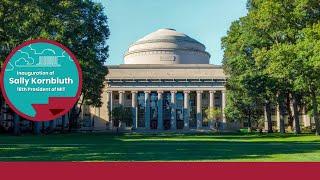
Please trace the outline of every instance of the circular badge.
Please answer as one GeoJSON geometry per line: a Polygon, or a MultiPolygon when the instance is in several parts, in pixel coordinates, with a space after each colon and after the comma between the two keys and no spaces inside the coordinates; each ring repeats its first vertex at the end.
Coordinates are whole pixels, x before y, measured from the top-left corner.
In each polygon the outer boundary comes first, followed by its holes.
{"type": "Polygon", "coordinates": [[[2,93],[8,105],[19,115],[27,119],[35,121],[46,121],[58,118],[60,116],[68,112],[75,104],[80,96],[82,84],[82,75],[79,63],[70,50],[58,42],[49,40],[40,39],[27,41],[17,47],[10,53],[5,62],[1,74],[1,87],[2,93]]]}

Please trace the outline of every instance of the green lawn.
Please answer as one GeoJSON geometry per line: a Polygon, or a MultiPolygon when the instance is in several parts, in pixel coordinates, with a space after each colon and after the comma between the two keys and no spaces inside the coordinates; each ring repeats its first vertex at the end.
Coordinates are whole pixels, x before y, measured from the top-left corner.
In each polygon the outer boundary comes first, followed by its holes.
{"type": "Polygon", "coordinates": [[[87,134],[79,133],[77,134],[60,134],[41,136],[26,135],[22,136],[18,136],[0,135],[0,161],[320,161],[320,138],[312,135],[281,135],[277,134],[271,135],[245,134],[225,134],[221,135],[213,134],[186,135],[180,134],[171,134],[151,135],[131,134],[115,135],[98,133],[94,134],[87,134]]]}

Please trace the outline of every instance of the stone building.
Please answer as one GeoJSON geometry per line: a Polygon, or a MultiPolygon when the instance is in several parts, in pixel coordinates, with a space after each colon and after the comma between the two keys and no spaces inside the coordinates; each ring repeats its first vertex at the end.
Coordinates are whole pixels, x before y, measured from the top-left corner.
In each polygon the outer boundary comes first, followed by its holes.
{"type": "MultiPolygon", "coordinates": [[[[185,130],[194,129],[200,129],[210,126],[206,120],[204,111],[210,107],[219,109],[224,112],[226,96],[225,89],[226,77],[221,66],[209,64],[210,54],[205,51],[205,46],[196,40],[188,36],[173,29],[159,29],[132,44],[124,56],[124,64],[108,66],[109,73],[106,77],[106,85],[102,97],[103,105],[99,108],[84,107],[83,119],[90,119],[94,118],[95,129],[102,129],[114,126],[111,111],[114,107],[121,105],[132,110],[133,114],[131,121],[125,126],[129,126],[135,129],[141,129],[174,130],[181,129],[185,130]]],[[[221,124],[226,122],[224,115],[220,119],[221,124]]],[[[92,124],[91,120],[88,124],[92,124]]]]}

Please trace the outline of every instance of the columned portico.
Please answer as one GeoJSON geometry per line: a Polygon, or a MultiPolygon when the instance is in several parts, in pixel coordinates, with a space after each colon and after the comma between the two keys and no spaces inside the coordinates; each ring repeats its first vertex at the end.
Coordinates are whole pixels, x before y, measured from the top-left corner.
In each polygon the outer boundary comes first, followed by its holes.
{"type": "MultiPolygon", "coordinates": [[[[132,129],[137,129],[141,128],[148,129],[154,129],[155,127],[159,130],[173,130],[182,129],[186,130],[194,128],[199,129],[208,127],[208,125],[203,124],[203,107],[207,103],[209,108],[215,108],[215,104],[221,108],[224,114],[225,100],[225,95],[224,90],[207,90],[202,91],[196,90],[181,90],[179,95],[178,90],[159,90],[155,91],[151,90],[137,91],[139,90],[124,89],[126,90],[117,90],[119,99],[118,102],[113,103],[114,99],[113,95],[112,95],[115,90],[110,90],[105,93],[107,95],[106,99],[107,119],[106,119],[109,123],[111,128],[113,127],[112,114],[113,104],[117,107],[117,106],[121,105],[132,110],[132,129]],[[215,93],[222,94],[218,102],[215,102],[215,93]],[[126,101],[124,96],[126,92],[130,92],[132,96],[126,95],[126,101]],[[195,94],[194,100],[190,99],[190,94],[195,94]],[[203,95],[203,91],[209,92],[209,96],[203,95]],[[140,109],[143,108],[143,115],[139,109],[139,101],[140,103],[140,109]],[[177,103],[177,93],[179,96],[179,100],[177,103]],[[194,107],[193,113],[191,113],[192,107],[194,107]],[[142,117],[144,121],[140,121],[142,117]],[[140,101],[139,98],[138,94],[140,94],[140,101]],[[190,125],[192,119],[192,125],[190,125]],[[128,101],[131,96],[130,101],[128,101]]],[[[226,123],[226,119],[222,119],[222,122],[226,123]]]]}
{"type": "Polygon", "coordinates": [[[162,130],[163,130],[163,91],[157,91],[158,95],[158,99],[157,103],[159,104],[157,104],[158,110],[158,122],[157,129],[162,130]]]}
{"type": "Polygon", "coordinates": [[[196,111],[197,109],[196,113],[197,127],[197,129],[203,128],[202,127],[202,91],[198,91],[196,92],[197,94],[197,101],[196,106],[197,104],[196,111]]]}
{"type": "Polygon", "coordinates": [[[184,91],[184,129],[189,129],[190,112],[189,105],[190,101],[189,103],[189,95],[190,91],[184,91]]]}
{"type": "Polygon", "coordinates": [[[171,93],[171,103],[170,101],[171,107],[171,121],[170,119],[171,128],[172,130],[176,130],[176,95],[177,91],[173,91],[169,92],[171,93]]]}
{"type": "Polygon", "coordinates": [[[132,95],[132,120],[133,121],[132,126],[135,129],[139,128],[138,127],[138,115],[137,100],[137,91],[131,91],[132,95]]]}
{"type": "Polygon", "coordinates": [[[150,129],[150,91],[144,91],[145,95],[145,127],[146,129],[150,129]]]}

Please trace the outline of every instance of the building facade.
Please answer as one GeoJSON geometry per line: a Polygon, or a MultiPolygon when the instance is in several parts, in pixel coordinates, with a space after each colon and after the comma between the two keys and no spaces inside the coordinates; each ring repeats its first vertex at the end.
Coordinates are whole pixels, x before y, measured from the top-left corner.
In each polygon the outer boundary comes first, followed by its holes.
{"type": "MultiPolygon", "coordinates": [[[[124,55],[124,64],[108,66],[109,73],[106,77],[106,85],[102,97],[103,106],[99,108],[95,108],[85,107],[82,115],[83,124],[98,130],[111,129],[120,126],[110,112],[116,107],[122,106],[132,112],[132,117],[126,120],[125,126],[135,130],[179,130],[206,129],[216,123],[210,122],[206,115],[205,111],[210,108],[214,108],[221,111],[221,115],[218,119],[219,128],[224,130],[237,129],[246,124],[234,123],[227,123],[224,113],[226,102],[226,90],[225,86],[227,78],[221,66],[209,64],[210,55],[203,44],[188,36],[173,29],[161,29],[149,34],[132,44],[124,55]]],[[[278,107],[273,107],[272,114],[273,125],[279,130],[280,116],[278,107]]],[[[309,127],[312,122],[311,118],[307,116],[305,110],[301,109],[300,116],[300,120],[304,127],[309,127]]],[[[267,119],[265,118],[264,128],[267,129],[267,119]]],[[[286,117],[286,125],[288,121],[286,117]]]]}
{"type": "Polygon", "coordinates": [[[205,110],[210,107],[219,109],[222,114],[219,122],[226,123],[224,112],[226,97],[225,89],[226,77],[221,66],[209,64],[210,54],[205,51],[205,46],[199,42],[182,33],[177,32],[173,29],[159,29],[132,44],[124,56],[124,64],[108,66],[109,73],[106,77],[106,85],[102,97],[103,105],[99,108],[84,107],[83,120],[86,115],[91,114],[90,119],[92,119],[92,113],[95,118],[95,128],[110,128],[117,126],[111,113],[114,108],[120,105],[133,111],[132,119],[125,125],[134,129],[178,130],[199,129],[211,126],[207,120],[205,110]]]}

